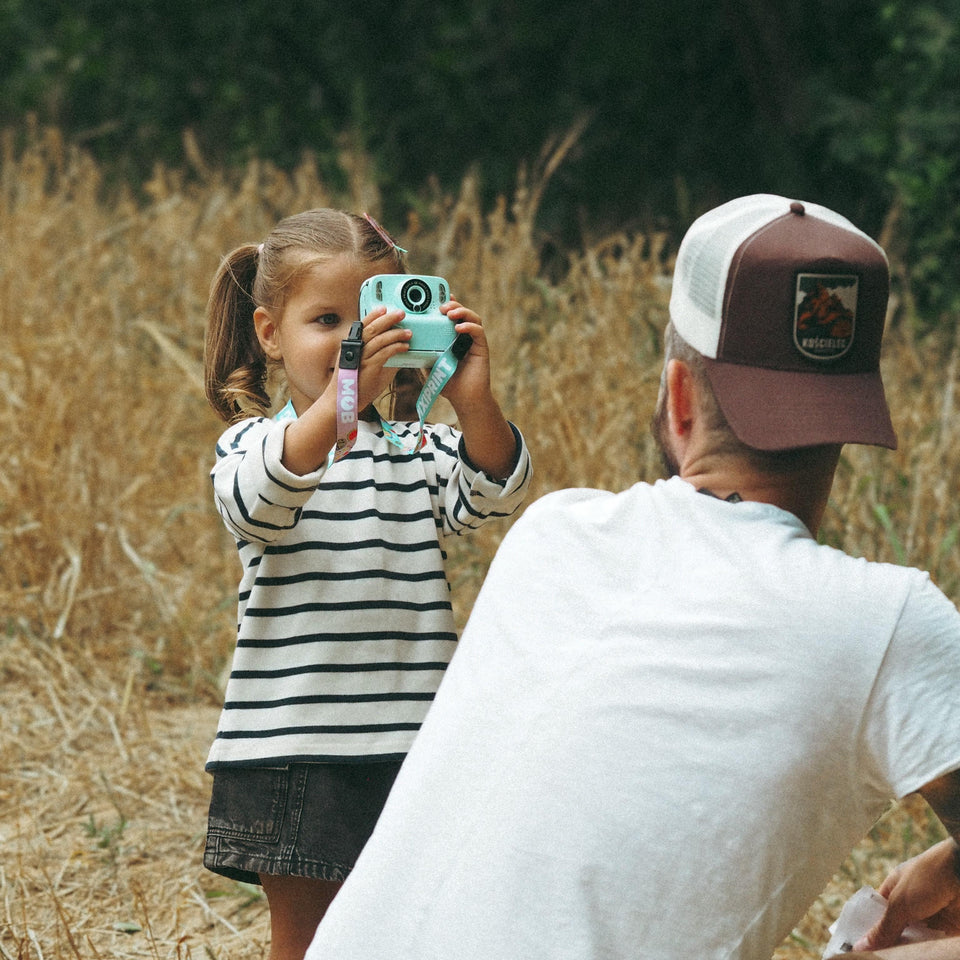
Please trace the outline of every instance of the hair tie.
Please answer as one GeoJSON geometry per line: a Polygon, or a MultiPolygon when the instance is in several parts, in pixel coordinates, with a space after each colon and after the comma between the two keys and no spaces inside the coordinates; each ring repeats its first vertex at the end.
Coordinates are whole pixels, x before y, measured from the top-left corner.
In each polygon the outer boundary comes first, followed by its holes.
{"type": "Polygon", "coordinates": [[[264,247],[264,243],[262,242],[258,244],[256,251],[258,258],[262,257],[264,247]]]}
{"type": "Polygon", "coordinates": [[[407,250],[399,246],[379,223],[372,217],[364,211],[363,216],[367,221],[387,244],[402,254],[406,254],[407,250]]]}

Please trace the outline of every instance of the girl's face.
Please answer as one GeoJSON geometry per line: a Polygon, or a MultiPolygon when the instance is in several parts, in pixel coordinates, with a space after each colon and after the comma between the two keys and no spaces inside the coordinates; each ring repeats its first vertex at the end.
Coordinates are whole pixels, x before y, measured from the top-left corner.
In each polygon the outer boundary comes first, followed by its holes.
{"type": "Polygon", "coordinates": [[[324,392],[336,370],[341,342],[347,335],[352,322],[358,318],[358,298],[361,282],[378,272],[376,267],[347,254],[311,266],[296,283],[279,315],[263,307],[256,308],[254,319],[258,339],[268,357],[282,362],[293,406],[299,416],[324,392]]]}

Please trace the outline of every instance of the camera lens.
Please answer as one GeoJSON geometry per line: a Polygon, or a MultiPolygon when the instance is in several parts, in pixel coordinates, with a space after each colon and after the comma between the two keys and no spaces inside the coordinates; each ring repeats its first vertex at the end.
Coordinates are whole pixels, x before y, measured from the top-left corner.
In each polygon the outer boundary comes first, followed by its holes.
{"type": "Polygon", "coordinates": [[[401,301],[407,310],[416,313],[421,313],[427,310],[431,303],[432,297],[429,287],[426,282],[419,278],[415,278],[405,282],[402,286],[400,292],[401,301]]]}

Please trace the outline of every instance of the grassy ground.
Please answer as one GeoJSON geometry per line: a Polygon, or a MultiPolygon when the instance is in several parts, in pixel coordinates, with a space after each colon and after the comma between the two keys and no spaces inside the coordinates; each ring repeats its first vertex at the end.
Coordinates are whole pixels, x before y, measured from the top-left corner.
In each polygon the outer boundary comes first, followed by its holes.
{"type": "MultiPolygon", "coordinates": [[[[199,158],[187,173],[158,170],[136,200],[104,186],[101,171],[51,131],[34,130],[0,137],[0,415],[3,423],[0,480],[0,958],[264,957],[269,923],[259,892],[205,873],[200,863],[208,784],[201,768],[221,700],[220,679],[231,651],[237,572],[233,548],[211,507],[207,474],[219,425],[201,395],[202,315],[208,285],[220,256],[239,242],[259,239],[285,213],[326,204],[378,212],[361,157],[344,157],[353,179],[348,196],[332,196],[308,161],[290,177],[257,163],[236,180],[205,168],[199,158]]],[[[415,270],[448,276],[457,295],[485,317],[493,344],[498,394],[529,440],[538,470],[533,497],[560,486],[583,485],[619,489],[657,474],[657,459],[645,430],[658,382],[658,356],[669,288],[671,248],[665,236],[603,237],[544,280],[532,224],[545,173],[533,169],[510,201],[484,216],[469,178],[457,197],[425,195],[417,215],[395,228],[415,270]]],[[[960,456],[954,407],[958,346],[944,334],[922,337],[894,313],[884,371],[901,441],[901,451],[852,450],[845,455],[823,530],[824,538],[856,554],[926,567],[954,601],[960,600],[960,553],[958,549],[960,456]]],[[[856,851],[776,956],[815,958],[843,898],[940,834],[923,804],[896,806],[856,851]]],[[[506,526],[499,526],[453,546],[450,572],[461,623],[506,526]]]]}

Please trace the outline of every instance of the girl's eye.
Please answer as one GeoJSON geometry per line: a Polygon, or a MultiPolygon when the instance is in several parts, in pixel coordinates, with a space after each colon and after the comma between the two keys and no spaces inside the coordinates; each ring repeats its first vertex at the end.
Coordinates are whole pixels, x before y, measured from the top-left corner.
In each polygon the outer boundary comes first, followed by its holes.
{"type": "Polygon", "coordinates": [[[327,314],[323,314],[316,318],[317,322],[326,326],[337,326],[340,322],[340,317],[336,314],[329,313],[327,314]]]}

